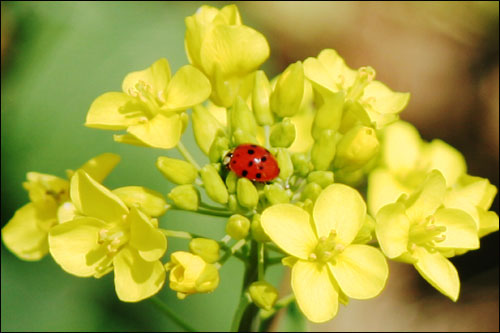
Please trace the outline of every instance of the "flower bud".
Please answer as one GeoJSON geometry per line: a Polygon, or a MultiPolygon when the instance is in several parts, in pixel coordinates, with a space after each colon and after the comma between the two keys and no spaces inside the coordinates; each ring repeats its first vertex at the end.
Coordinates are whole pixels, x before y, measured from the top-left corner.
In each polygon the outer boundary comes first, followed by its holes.
{"type": "Polygon", "coordinates": [[[276,159],[278,163],[280,170],[279,178],[285,180],[292,175],[294,171],[293,166],[293,165],[289,151],[285,149],[279,149],[277,154],[276,155],[276,159]]]}
{"type": "Polygon", "coordinates": [[[195,180],[198,175],[196,168],[188,162],[168,157],[160,156],[157,160],[156,165],[162,174],[170,181],[176,184],[182,185],[187,184],[192,184],[195,180]]]}
{"type": "Polygon", "coordinates": [[[289,66],[279,77],[274,90],[271,95],[270,100],[271,110],[280,117],[290,117],[294,115],[299,111],[304,92],[304,73],[302,63],[299,61],[289,66]]]}
{"type": "Polygon", "coordinates": [[[303,191],[301,195],[301,199],[304,200],[309,199],[314,202],[321,192],[322,190],[321,186],[316,183],[311,183],[307,184],[303,191]]]}
{"type": "Polygon", "coordinates": [[[335,155],[336,149],[336,145],[335,132],[332,130],[324,130],[321,134],[319,140],[316,140],[312,148],[311,155],[311,160],[316,170],[327,170],[329,167],[335,155]]]}
{"type": "Polygon", "coordinates": [[[169,275],[170,283],[170,288],[178,292],[178,297],[182,299],[189,295],[196,293],[203,293],[210,292],[217,288],[219,281],[219,276],[218,271],[213,264],[206,263],[200,256],[183,251],[178,251],[171,254],[171,261],[165,265],[166,270],[171,270],[169,275]]]}
{"type": "Polygon", "coordinates": [[[181,134],[183,134],[187,128],[187,127],[189,123],[189,117],[187,113],[183,112],[178,116],[180,116],[181,126],[181,134]]]}
{"type": "Polygon", "coordinates": [[[264,190],[265,196],[267,199],[272,205],[280,203],[287,203],[289,202],[289,198],[287,192],[283,189],[281,185],[280,185],[276,183],[274,184],[266,185],[264,186],[264,190]]]}
{"type": "Polygon", "coordinates": [[[260,214],[254,214],[252,219],[251,226],[252,237],[257,241],[260,242],[267,242],[271,240],[265,232],[261,225],[260,214]]]}
{"type": "Polygon", "coordinates": [[[239,178],[237,182],[237,196],[239,204],[244,207],[252,209],[256,207],[258,203],[259,199],[259,195],[257,190],[253,183],[249,179],[245,178],[239,178]]]}
{"type": "Polygon", "coordinates": [[[250,226],[250,222],[248,218],[238,214],[230,216],[226,225],[226,233],[233,238],[237,240],[244,239],[248,234],[250,226]]]}
{"type": "Polygon", "coordinates": [[[254,134],[248,133],[250,132],[245,132],[241,129],[237,128],[233,133],[233,134],[232,138],[235,145],[245,144],[246,143],[258,144],[258,142],[254,134]]]}
{"type": "Polygon", "coordinates": [[[208,155],[211,146],[216,136],[217,131],[222,128],[216,118],[203,106],[200,104],[193,107],[192,118],[192,125],[195,138],[198,145],[205,155],[208,155]]]}
{"type": "Polygon", "coordinates": [[[173,188],[167,196],[174,202],[174,205],[182,209],[195,211],[198,209],[199,201],[199,194],[197,189],[193,185],[190,184],[186,185],[180,185],[173,188]]]}
{"type": "Polygon", "coordinates": [[[289,118],[284,118],[283,121],[273,126],[270,136],[270,144],[274,147],[283,147],[287,148],[292,145],[294,141],[296,136],[296,132],[295,125],[291,122],[289,118]]]}
{"type": "Polygon", "coordinates": [[[252,94],[252,106],[257,123],[261,126],[268,125],[272,125],[274,122],[274,117],[270,109],[270,105],[269,104],[271,92],[271,87],[268,78],[262,70],[259,70],[255,72],[254,88],[252,94]]]}
{"type": "Polygon", "coordinates": [[[218,242],[212,239],[202,238],[195,238],[190,241],[189,245],[190,251],[194,254],[199,256],[208,263],[212,263],[216,262],[219,258],[219,252],[220,248],[218,242]]]}
{"type": "Polygon", "coordinates": [[[299,175],[303,177],[307,175],[313,168],[313,166],[309,159],[309,158],[306,154],[302,153],[296,153],[291,155],[291,157],[294,169],[299,175]]]}
{"type": "Polygon", "coordinates": [[[315,183],[319,185],[323,188],[333,183],[334,181],[334,176],[333,172],[329,171],[313,171],[308,175],[307,180],[310,183],[315,183]]]}
{"type": "Polygon", "coordinates": [[[150,216],[159,216],[164,214],[169,207],[165,199],[162,194],[156,191],[139,186],[127,186],[125,187],[118,188],[112,191],[116,195],[129,207],[138,206],[144,212],[150,216]]]}
{"type": "Polygon", "coordinates": [[[233,171],[231,171],[227,174],[225,182],[229,193],[232,194],[236,193],[236,189],[238,177],[233,171]]]}
{"type": "Polygon", "coordinates": [[[225,133],[221,130],[219,130],[216,134],[214,139],[210,147],[209,152],[209,158],[212,163],[216,163],[220,161],[223,157],[224,153],[228,151],[229,149],[229,139],[227,138],[225,133]]]}
{"type": "Polygon", "coordinates": [[[230,194],[228,200],[228,205],[229,209],[233,212],[237,212],[242,210],[242,208],[238,203],[238,202],[237,198],[235,194],[230,194]]]}
{"type": "Polygon", "coordinates": [[[334,163],[335,168],[346,168],[350,170],[354,170],[361,167],[371,159],[379,151],[379,142],[376,136],[375,130],[369,127],[362,126],[358,126],[348,131],[340,141],[337,146],[337,152],[334,163]]]}
{"type": "Polygon", "coordinates": [[[204,184],[204,187],[209,197],[216,202],[222,204],[226,204],[228,200],[228,192],[226,187],[222,179],[213,164],[206,164],[200,171],[201,177],[204,184]]]}
{"type": "Polygon", "coordinates": [[[276,288],[269,283],[265,281],[256,281],[251,284],[249,288],[249,293],[252,300],[258,307],[268,311],[272,309],[278,297],[278,292],[276,288]]]}
{"type": "Polygon", "coordinates": [[[312,135],[315,140],[319,140],[321,134],[323,130],[328,130],[328,129],[336,131],[339,129],[341,123],[343,111],[345,95],[344,91],[338,91],[340,92],[329,94],[324,100],[324,104],[320,107],[316,113],[313,124],[312,129],[312,135]]]}
{"type": "Polygon", "coordinates": [[[253,113],[242,98],[238,96],[235,101],[234,105],[230,110],[230,123],[231,129],[233,133],[238,129],[240,129],[244,132],[253,135],[255,135],[257,128],[256,120],[253,113]]]}

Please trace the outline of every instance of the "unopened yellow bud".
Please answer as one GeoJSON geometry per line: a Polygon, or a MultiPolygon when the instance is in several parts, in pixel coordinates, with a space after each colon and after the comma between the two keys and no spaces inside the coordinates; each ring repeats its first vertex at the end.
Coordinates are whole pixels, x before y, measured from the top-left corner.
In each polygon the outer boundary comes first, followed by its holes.
{"type": "Polygon", "coordinates": [[[220,160],[224,158],[223,154],[229,150],[229,139],[227,138],[225,133],[221,130],[220,130],[218,131],[217,131],[216,135],[210,147],[209,152],[209,158],[212,163],[216,163],[222,161],[220,160]]]}
{"type": "Polygon", "coordinates": [[[156,165],[162,174],[170,181],[176,184],[182,185],[187,184],[192,184],[195,180],[198,175],[196,168],[188,162],[168,157],[160,156],[157,160],[156,165]]]}
{"type": "Polygon", "coordinates": [[[128,186],[124,187],[118,188],[112,191],[116,195],[129,207],[138,206],[140,210],[144,212],[150,216],[159,216],[164,214],[169,207],[165,199],[162,194],[156,191],[139,186],[128,186]]]}
{"type": "Polygon", "coordinates": [[[283,188],[282,186],[276,183],[275,184],[271,184],[267,185],[264,186],[264,190],[265,196],[267,199],[272,205],[280,203],[287,203],[289,202],[289,198],[287,193],[283,188]]]}
{"type": "Polygon", "coordinates": [[[256,120],[253,113],[242,98],[238,96],[235,101],[234,105],[230,110],[230,123],[233,134],[237,129],[241,129],[244,132],[253,135],[255,135],[257,128],[256,120]]]}
{"type": "Polygon", "coordinates": [[[197,189],[193,185],[190,184],[186,185],[180,185],[173,188],[167,196],[174,202],[174,205],[182,209],[195,211],[198,209],[199,201],[199,194],[197,189]]]}
{"type": "Polygon", "coordinates": [[[232,171],[231,171],[227,174],[225,182],[229,193],[232,194],[236,193],[236,185],[237,187],[238,176],[232,171]]]}
{"type": "Polygon", "coordinates": [[[249,288],[249,293],[252,300],[258,307],[268,311],[272,309],[278,297],[278,292],[276,288],[269,283],[265,281],[256,281],[251,284],[249,288]]]}
{"type": "Polygon", "coordinates": [[[335,156],[336,148],[336,136],[334,130],[324,130],[321,134],[319,140],[315,140],[315,142],[313,145],[311,153],[311,160],[316,170],[327,170],[329,167],[335,156]]]}
{"type": "Polygon", "coordinates": [[[291,122],[289,118],[284,118],[283,121],[273,126],[270,136],[270,142],[273,147],[283,147],[287,148],[292,145],[294,141],[296,136],[296,132],[295,125],[291,122]]]}
{"type": "Polygon", "coordinates": [[[334,181],[334,176],[333,172],[329,171],[313,171],[308,175],[307,180],[310,183],[315,183],[319,185],[323,188],[333,183],[334,181]]]}
{"type": "Polygon", "coordinates": [[[339,129],[341,123],[343,112],[344,103],[345,95],[343,91],[336,92],[338,93],[333,93],[327,97],[325,97],[323,105],[318,109],[315,116],[312,128],[312,135],[315,140],[319,140],[321,135],[322,131],[330,129],[336,131],[339,129]]]}
{"type": "Polygon", "coordinates": [[[259,214],[254,214],[252,219],[251,226],[252,237],[257,241],[260,242],[267,242],[271,240],[265,232],[261,225],[261,215],[259,214]]]}
{"type": "Polygon", "coordinates": [[[215,117],[203,106],[200,104],[193,107],[192,118],[192,122],[193,130],[196,141],[198,145],[205,155],[208,155],[211,146],[218,130],[222,130],[222,127],[215,117]]]}
{"type": "Polygon", "coordinates": [[[257,123],[262,126],[267,125],[272,125],[274,122],[274,117],[270,109],[270,104],[271,87],[268,78],[262,70],[255,71],[254,88],[252,94],[252,106],[255,116],[257,123]]]}
{"type": "Polygon", "coordinates": [[[301,195],[301,199],[303,200],[310,199],[311,201],[315,201],[317,197],[318,197],[322,190],[321,186],[316,183],[311,183],[307,184],[303,191],[301,195]]]}
{"type": "Polygon", "coordinates": [[[235,145],[245,144],[246,143],[258,144],[257,140],[254,134],[252,134],[248,132],[242,131],[244,130],[237,128],[233,133],[233,134],[232,138],[235,145]]]}
{"type": "Polygon", "coordinates": [[[379,151],[379,142],[376,136],[375,130],[373,128],[362,126],[358,126],[348,131],[339,142],[337,146],[337,152],[334,163],[334,168],[345,168],[350,170],[354,170],[361,167],[371,159],[379,151]]]}
{"type": "Polygon", "coordinates": [[[222,204],[226,204],[228,200],[228,192],[226,187],[222,179],[213,164],[206,164],[200,171],[201,177],[206,191],[208,196],[213,200],[218,203],[222,204]]]}
{"type": "Polygon", "coordinates": [[[276,155],[276,159],[278,163],[280,170],[279,178],[285,180],[293,174],[294,170],[293,165],[289,151],[285,149],[279,149],[276,155]]]}
{"type": "Polygon", "coordinates": [[[235,214],[230,217],[226,225],[226,233],[233,238],[237,240],[244,239],[248,234],[250,227],[250,222],[248,218],[239,214],[235,214]]]}
{"type": "Polygon", "coordinates": [[[313,166],[309,159],[309,158],[306,154],[302,153],[296,153],[291,155],[291,157],[294,169],[299,175],[303,177],[307,175],[313,168],[313,166]]]}
{"type": "Polygon", "coordinates": [[[192,253],[201,257],[208,263],[212,263],[216,262],[219,258],[219,252],[220,248],[218,242],[212,239],[202,238],[195,238],[190,241],[189,246],[190,250],[192,253]]]}
{"type": "Polygon", "coordinates": [[[289,66],[279,77],[274,90],[272,93],[270,98],[271,110],[280,117],[290,117],[294,115],[299,111],[304,93],[304,73],[302,63],[299,61],[289,66]]]}
{"type": "Polygon", "coordinates": [[[237,196],[239,204],[244,207],[252,209],[256,207],[258,203],[259,199],[259,195],[257,190],[253,183],[249,179],[245,178],[239,178],[237,182],[237,196]]]}

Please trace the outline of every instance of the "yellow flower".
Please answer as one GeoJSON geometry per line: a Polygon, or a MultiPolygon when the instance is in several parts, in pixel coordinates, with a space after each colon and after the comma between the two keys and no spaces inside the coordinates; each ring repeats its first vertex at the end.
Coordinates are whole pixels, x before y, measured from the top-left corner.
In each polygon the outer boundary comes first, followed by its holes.
{"type": "Polygon", "coordinates": [[[212,83],[213,89],[211,98],[218,105],[228,107],[233,104],[234,99],[238,94],[244,83],[253,85],[253,81],[248,76],[258,68],[269,56],[269,46],[264,36],[255,30],[242,24],[241,18],[236,5],[229,5],[219,10],[213,7],[204,5],[193,15],[185,19],[186,26],[185,47],[189,62],[205,73],[212,83]]]}
{"type": "Polygon", "coordinates": [[[170,270],[169,276],[171,289],[177,291],[177,295],[179,299],[183,299],[189,295],[196,293],[206,293],[211,292],[216,289],[219,283],[219,274],[217,268],[212,264],[206,262],[199,256],[183,251],[178,251],[171,254],[171,261],[165,265],[165,269],[170,270]]]}
{"type": "Polygon", "coordinates": [[[454,301],[458,298],[460,286],[458,274],[454,266],[447,258],[455,255],[457,251],[475,249],[479,248],[479,243],[476,225],[472,217],[462,210],[454,208],[447,208],[442,206],[446,191],[446,184],[445,179],[439,171],[433,170],[424,182],[422,188],[407,199],[402,198],[398,202],[384,206],[378,213],[376,217],[376,234],[381,248],[387,257],[413,264],[418,271],[431,285],[454,301]]]}
{"type": "Polygon", "coordinates": [[[414,126],[404,121],[399,121],[382,130],[380,167],[370,173],[368,183],[368,205],[370,212],[373,216],[384,206],[397,200],[402,193],[410,194],[421,186],[429,171],[434,169],[439,170],[445,179],[447,187],[453,187],[461,177],[465,175],[467,167],[463,155],[453,147],[440,140],[436,139],[429,143],[422,140],[418,132],[414,126]]]}
{"type": "Polygon", "coordinates": [[[382,253],[374,247],[352,243],[366,220],[366,206],[360,194],[349,186],[338,184],[332,184],[325,188],[317,199],[311,216],[303,209],[291,204],[279,204],[266,208],[261,217],[261,225],[274,243],[293,257],[287,259],[286,263],[292,266],[292,287],[299,307],[309,320],[316,322],[323,322],[331,319],[337,314],[339,297],[342,303],[347,302],[347,297],[358,299],[367,299],[377,296],[384,288],[388,275],[388,266],[382,253]]]}
{"type": "Polygon", "coordinates": [[[410,97],[409,93],[394,92],[382,83],[378,81],[374,80],[375,72],[372,67],[362,67],[356,71],[348,67],[335,50],[329,49],[325,49],[315,58],[309,58],[304,61],[304,72],[306,76],[311,82],[315,90],[326,96],[341,91],[346,91],[346,99],[357,111],[352,114],[357,118],[362,120],[364,116],[368,116],[369,120],[375,124],[377,128],[381,128],[386,125],[397,120],[399,116],[398,115],[406,106],[410,97]]]}
{"type": "Polygon", "coordinates": [[[85,125],[94,128],[114,130],[127,130],[128,134],[114,136],[115,141],[133,144],[168,149],[176,146],[185,127],[185,110],[204,101],[210,95],[211,89],[210,82],[199,70],[190,65],[182,66],[172,78],[168,61],[163,58],[155,62],[147,69],[130,73],[125,78],[122,85],[123,92],[108,92],[98,97],[90,106],[85,125]]]}
{"type": "MultiPolygon", "coordinates": [[[[30,172],[27,175],[27,181],[23,185],[28,192],[31,202],[18,209],[13,217],[2,230],[2,239],[7,248],[21,259],[32,261],[40,260],[49,252],[48,243],[48,231],[55,225],[67,220],[67,214],[71,215],[72,206],[69,202],[69,181],[52,175],[30,172]]],[[[99,181],[103,180],[113,169],[120,160],[118,155],[110,153],[104,153],[86,162],[80,169],[86,171],[99,181]]],[[[68,170],[68,176],[74,171],[68,170]]]]}
{"type": "Polygon", "coordinates": [[[115,289],[120,300],[130,302],[136,302],[151,296],[160,290],[163,285],[165,277],[165,271],[160,260],[167,248],[167,242],[164,234],[159,231],[156,219],[151,219],[135,207],[130,209],[114,194],[89,176],[86,172],[79,169],[71,179],[70,195],[77,212],[73,220],[58,225],[52,228],[49,233],[49,246],[51,254],[56,262],[66,271],[71,274],[82,277],[100,277],[114,270],[115,289]]]}

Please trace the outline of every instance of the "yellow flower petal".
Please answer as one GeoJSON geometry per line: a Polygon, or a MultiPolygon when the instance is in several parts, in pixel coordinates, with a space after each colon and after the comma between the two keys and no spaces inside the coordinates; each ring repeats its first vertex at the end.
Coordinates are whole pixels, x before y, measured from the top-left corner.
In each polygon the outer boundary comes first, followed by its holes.
{"type": "Polygon", "coordinates": [[[393,172],[401,176],[405,176],[416,167],[418,161],[421,156],[422,146],[422,142],[419,134],[416,128],[412,125],[403,121],[399,121],[387,127],[384,131],[384,138],[382,146],[382,156],[386,166],[393,172]]]}
{"type": "Polygon", "coordinates": [[[138,186],[128,186],[124,187],[118,188],[112,191],[116,195],[129,207],[137,205],[141,210],[150,216],[155,217],[163,215],[169,207],[165,199],[162,194],[158,192],[144,187],[138,186]]]}
{"type": "Polygon", "coordinates": [[[161,232],[152,224],[147,216],[136,208],[132,208],[128,216],[127,220],[130,224],[130,245],[135,248],[143,259],[150,262],[160,259],[164,254],[167,248],[167,240],[164,234],[161,232]]]}
{"type": "Polygon", "coordinates": [[[142,124],[131,126],[127,129],[128,132],[136,137],[140,140],[152,147],[158,148],[169,149],[176,146],[180,139],[182,128],[182,123],[181,118],[178,114],[174,114],[167,116],[159,114],[152,119],[142,124]]]}
{"type": "Polygon", "coordinates": [[[159,260],[150,262],[145,260],[134,250],[126,245],[113,259],[114,269],[114,273],[115,289],[119,299],[125,302],[137,302],[154,295],[163,287],[166,275],[166,271],[159,260]]]}
{"type": "Polygon", "coordinates": [[[38,215],[35,207],[33,203],[28,203],[16,211],[13,217],[2,229],[2,238],[5,246],[13,253],[21,259],[31,261],[41,260],[48,252],[48,243],[47,241],[48,231],[40,228],[40,224],[45,224],[49,223],[53,224],[57,222],[54,217],[52,221],[42,221],[38,215]]]}
{"type": "Polygon", "coordinates": [[[426,146],[425,155],[429,160],[429,169],[436,169],[440,171],[446,180],[447,187],[450,187],[454,185],[460,177],[466,173],[466,163],[462,154],[454,148],[441,140],[436,139],[426,146]]]}
{"type": "Polygon", "coordinates": [[[128,134],[118,135],[113,135],[113,140],[116,142],[122,143],[129,144],[142,147],[150,147],[149,145],[140,140],[136,137],[132,135],[127,133],[128,134]]]}
{"type": "Polygon", "coordinates": [[[111,153],[104,153],[91,159],[84,164],[80,168],[96,181],[101,183],[109,174],[115,167],[119,162],[121,158],[119,155],[111,153]]]}
{"type": "Polygon", "coordinates": [[[422,220],[428,216],[433,214],[436,210],[443,202],[446,189],[446,182],[441,173],[437,170],[433,170],[428,175],[420,191],[410,197],[409,206],[406,212],[409,219],[413,222],[422,220]]]}
{"type": "Polygon", "coordinates": [[[281,248],[288,253],[296,257],[307,260],[317,244],[317,238],[314,233],[312,227],[309,214],[303,209],[291,204],[278,204],[268,208],[261,214],[261,225],[268,236],[281,248]]]}
{"type": "Polygon", "coordinates": [[[169,84],[165,94],[165,104],[162,108],[162,110],[174,111],[185,110],[206,100],[211,95],[211,86],[209,81],[201,71],[190,65],[187,65],[180,68],[174,76],[169,84]]]}
{"type": "Polygon", "coordinates": [[[304,61],[304,72],[307,78],[313,82],[335,92],[341,89],[350,87],[354,82],[357,72],[349,68],[335,50],[331,49],[326,49],[321,51],[317,58],[309,58],[304,61]]]}
{"type": "Polygon", "coordinates": [[[246,26],[241,25],[237,26],[222,25],[218,25],[208,31],[202,43],[200,54],[200,58],[205,72],[211,77],[215,71],[215,64],[220,64],[223,77],[239,76],[243,76],[257,69],[269,56],[269,46],[264,36],[255,30],[246,26]]]}
{"type": "Polygon", "coordinates": [[[410,222],[405,213],[405,206],[401,203],[395,203],[384,206],[377,214],[376,219],[376,234],[381,248],[385,255],[391,259],[398,257],[407,251],[410,226],[410,222]]]}
{"type": "Polygon", "coordinates": [[[107,252],[105,248],[99,244],[99,232],[106,227],[105,223],[97,219],[88,217],[84,217],[78,219],[60,224],[52,228],[49,233],[49,240],[50,252],[55,261],[67,272],[74,275],[82,277],[88,277],[96,274],[96,269],[102,261],[106,259],[107,252]]]}
{"type": "Polygon", "coordinates": [[[186,26],[185,43],[185,47],[188,58],[191,64],[201,68],[200,52],[202,41],[208,31],[212,26],[212,22],[219,12],[218,8],[206,5],[202,5],[193,16],[186,17],[185,22],[186,26]]]}
{"type": "Polygon", "coordinates": [[[292,269],[291,285],[296,298],[297,303],[302,312],[310,321],[318,323],[327,321],[331,319],[337,314],[338,308],[338,293],[335,289],[326,265],[313,262],[299,260],[292,269]]]}
{"type": "Polygon", "coordinates": [[[147,69],[130,73],[126,76],[122,84],[122,91],[130,95],[131,93],[136,91],[135,85],[141,81],[147,84],[150,88],[154,96],[157,96],[164,93],[170,80],[171,72],[169,64],[167,59],[161,58],[154,63],[149,67],[147,69]]]}
{"type": "Polygon", "coordinates": [[[446,238],[435,245],[439,248],[475,249],[479,248],[479,242],[476,224],[471,216],[465,212],[459,209],[441,208],[434,215],[434,224],[437,226],[442,226],[446,227],[446,231],[443,233],[446,238]]]}
{"type": "Polygon", "coordinates": [[[318,197],[314,206],[313,212],[314,220],[318,237],[328,237],[331,230],[335,230],[337,234],[337,240],[346,245],[350,244],[354,239],[365,220],[366,212],[366,206],[364,201],[358,191],[348,186],[341,184],[332,184],[325,188],[318,197]]]}
{"type": "Polygon", "coordinates": [[[453,264],[441,254],[438,252],[432,254],[423,248],[417,247],[413,253],[414,256],[418,258],[418,262],[415,265],[415,267],[425,280],[442,293],[454,301],[457,301],[459,295],[460,283],[458,273],[453,264]]]}
{"type": "Polygon", "coordinates": [[[354,244],[345,248],[344,251],[337,255],[335,264],[328,264],[330,270],[339,285],[340,289],[349,297],[357,299],[368,299],[376,296],[384,289],[388,276],[388,266],[384,255],[377,249],[371,246],[358,244],[354,244]]]}
{"type": "Polygon", "coordinates": [[[380,114],[396,114],[402,111],[408,103],[410,97],[410,93],[395,92],[379,81],[373,80],[364,88],[364,92],[362,98],[365,102],[364,105],[367,109],[368,112],[374,112],[380,114]]]}
{"type": "Polygon", "coordinates": [[[479,226],[478,237],[482,237],[488,234],[499,230],[499,217],[496,212],[490,211],[485,211],[484,209],[478,208],[479,222],[479,226]]]}
{"type": "Polygon", "coordinates": [[[170,289],[187,294],[197,293],[196,284],[197,280],[202,274],[207,264],[201,257],[184,251],[177,251],[171,254],[171,264],[173,267],[169,275],[170,283],[170,289]]]}
{"type": "Polygon", "coordinates": [[[93,128],[116,130],[125,129],[129,126],[137,124],[145,117],[145,106],[139,99],[120,92],[109,92],[100,96],[93,101],[87,114],[85,126],[93,128]]]}
{"type": "Polygon", "coordinates": [[[82,170],[77,170],[71,181],[71,198],[76,208],[84,215],[97,218],[107,222],[119,221],[126,214],[128,214],[128,209],[119,198],[106,188],[91,178],[82,170]]]}
{"type": "Polygon", "coordinates": [[[59,223],[62,223],[70,221],[74,219],[77,213],[78,213],[76,208],[72,202],[68,201],[59,206],[58,210],[57,211],[57,218],[59,223]]]}
{"type": "Polygon", "coordinates": [[[368,179],[367,202],[370,213],[375,216],[380,209],[386,205],[396,202],[402,194],[409,194],[413,191],[398,181],[396,177],[387,170],[379,168],[371,172],[368,179]]]}

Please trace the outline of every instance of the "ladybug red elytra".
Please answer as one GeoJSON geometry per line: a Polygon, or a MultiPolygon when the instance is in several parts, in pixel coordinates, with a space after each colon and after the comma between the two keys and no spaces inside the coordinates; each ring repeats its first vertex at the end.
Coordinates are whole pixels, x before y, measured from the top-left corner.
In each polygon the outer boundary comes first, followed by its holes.
{"type": "Polygon", "coordinates": [[[240,177],[244,177],[252,181],[263,182],[270,181],[279,176],[280,170],[278,164],[274,156],[264,147],[253,144],[242,144],[235,148],[233,152],[226,155],[225,164],[240,177]]]}

